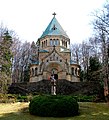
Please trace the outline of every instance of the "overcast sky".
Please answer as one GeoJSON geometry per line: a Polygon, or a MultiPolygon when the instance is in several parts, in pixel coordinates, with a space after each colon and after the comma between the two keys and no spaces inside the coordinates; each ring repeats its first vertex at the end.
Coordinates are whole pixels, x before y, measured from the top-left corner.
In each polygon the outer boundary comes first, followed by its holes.
{"type": "Polygon", "coordinates": [[[30,42],[34,41],[36,42],[38,38],[42,35],[42,33],[46,28],[49,23],[53,17],[52,13],[55,12],[57,13],[56,17],[58,21],[66,32],[70,39],[72,44],[73,43],[80,42],[87,39],[90,35],[92,33],[91,28],[91,27],[89,24],[91,21],[90,13],[94,11],[95,9],[102,8],[102,7],[105,2],[105,0],[0,0],[0,22],[1,22],[10,29],[13,29],[18,35],[23,42],[26,40],[30,42]]]}

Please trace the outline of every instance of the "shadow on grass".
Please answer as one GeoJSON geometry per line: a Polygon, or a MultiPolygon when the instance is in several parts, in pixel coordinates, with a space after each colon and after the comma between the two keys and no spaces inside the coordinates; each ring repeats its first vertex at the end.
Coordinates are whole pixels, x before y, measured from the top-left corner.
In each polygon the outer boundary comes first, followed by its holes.
{"type": "Polygon", "coordinates": [[[26,108],[21,109],[17,112],[8,113],[0,114],[0,120],[71,120],[73,119],[65,118],[59,118],[47,117],[43,117],[35,116],[30,114],[29,111],[28,107],[24,107],[26,108]]]}

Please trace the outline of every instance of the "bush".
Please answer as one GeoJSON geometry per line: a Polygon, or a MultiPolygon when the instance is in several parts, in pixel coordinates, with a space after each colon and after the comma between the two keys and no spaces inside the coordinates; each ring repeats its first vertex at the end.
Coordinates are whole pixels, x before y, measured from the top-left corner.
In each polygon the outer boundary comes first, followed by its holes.
{"type": "Polygon", "coordinates": [[[24,96],[18,95],[17,100],[20,102],[28,102],[28,100],[27,96],[24,96]]]}
{"type": "Polygon", "coordinates": [[[61,117],[74,116],[78,114],[78,112],[79,106],[77,102],[73,97],[69,96],[37,96],[35,97],[31,100],[31,101],[29,105],[29,109],[30,113],[31,114],[39,116],[50,117],[61,117]]]}
{"type": "Polygon", "coordinates": [[[32,100],[33,96],[34,95],[30,94],[25,96],[19,95],[17,95],[17,101],[22,102],[28,102],[32,100]]]}

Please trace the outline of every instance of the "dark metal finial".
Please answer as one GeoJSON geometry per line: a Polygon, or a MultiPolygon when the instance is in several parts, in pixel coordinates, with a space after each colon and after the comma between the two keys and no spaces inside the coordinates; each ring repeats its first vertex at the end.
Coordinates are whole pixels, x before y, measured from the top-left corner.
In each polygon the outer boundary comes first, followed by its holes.
{"type": "Polygon", "coordinates": [[[54,15],[55,18],[56,13],[55,12],[51,15],[54,15]]]}

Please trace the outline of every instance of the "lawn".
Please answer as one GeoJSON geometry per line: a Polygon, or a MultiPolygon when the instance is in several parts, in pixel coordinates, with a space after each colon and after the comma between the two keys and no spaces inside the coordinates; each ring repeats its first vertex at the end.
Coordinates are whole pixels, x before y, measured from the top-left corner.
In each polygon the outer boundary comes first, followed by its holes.
{"type": "Polygon", "coordinates": [[[0,120],[109,120],[109,105],[105,103],[94,103],[88,102],[90,103],[83,102],[79,103],[80,109],[80,115],[78,116],[73,117],[59,118],[53,118],[41,117],[30,115],[29,112],[28,107],[29,103],[23,103],[17,102],[19,103],[5,104],[0,104],[0,120]]]}

